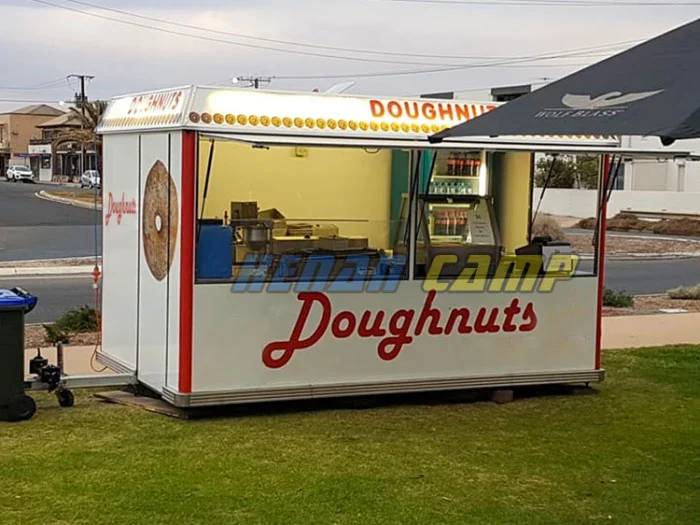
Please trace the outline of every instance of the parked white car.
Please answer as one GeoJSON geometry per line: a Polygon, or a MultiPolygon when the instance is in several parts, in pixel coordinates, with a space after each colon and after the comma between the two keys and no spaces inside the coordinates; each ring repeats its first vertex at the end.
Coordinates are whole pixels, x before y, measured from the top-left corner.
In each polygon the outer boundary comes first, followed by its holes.
{"type": "Polygon", "coordinates": [[[101,188],[101,180],[100,173],[96,170],[86,170],[81,176],[80,183],[82,188],[101,188]]]}
{"type": "Polygon", "coordinates": [[[6,176],[8,181],[16,182],[21,181],[27,181],[34,182],[34,175],[30,168],[26,166],[20,165],[11,166],[7,169],[6,176]]]}

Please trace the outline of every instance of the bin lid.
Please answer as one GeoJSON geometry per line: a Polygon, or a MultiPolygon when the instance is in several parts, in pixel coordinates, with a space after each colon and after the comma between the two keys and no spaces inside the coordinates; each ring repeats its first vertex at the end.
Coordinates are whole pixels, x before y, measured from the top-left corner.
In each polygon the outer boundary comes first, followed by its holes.
{"type": "Polygon", "coordinates": [[[0,310],[5,309],[21,309],[23,308],[29,311],[36,305],[38,298],[18,288],[14,288],[10,290],[6,289],[0,289],[0,310]]]}

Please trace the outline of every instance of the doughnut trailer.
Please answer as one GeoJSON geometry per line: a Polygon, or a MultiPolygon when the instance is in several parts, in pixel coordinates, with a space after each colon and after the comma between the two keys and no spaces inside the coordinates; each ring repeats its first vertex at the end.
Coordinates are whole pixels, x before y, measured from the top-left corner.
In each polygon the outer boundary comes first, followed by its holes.
{"type": "Polygon", "coordinates": [[[604,379],[600,358],[606,205],[622,160],[632,156],[663,157],[668,152],[623,150],[615,137],[507,137],[429,142],[427,136],[492,110],[495,104],[450,100],[354,97],[191,86],[115,98],[109,104],[98,131],[103,137],[103,345],[97,359],[120,374],[134,374],[138,382],[175,406],[186,407],[330,397],[482,388],[507,389],[523,385],[592,383],[604,379]],[[599,197],[590,214],[598,217],[593,260],[583,264],[567,243],[531,235],[541,190],[533,196],[535,155],[586,154],[600,156],[599,197]]]}

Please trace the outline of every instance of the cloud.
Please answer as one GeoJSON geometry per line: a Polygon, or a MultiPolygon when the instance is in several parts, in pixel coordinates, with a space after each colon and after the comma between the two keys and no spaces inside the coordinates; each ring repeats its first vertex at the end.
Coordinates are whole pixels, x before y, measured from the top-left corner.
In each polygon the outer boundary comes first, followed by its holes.
{"type": "MultiPolygon", "coordinates": [[[[619,16],[622,11],[607,9],[489,6],[406,4],[368,0],[344,2],[314,0],[238,2],[184,0],[140,2],[110,0],[100,5],[213,29],[319,45],[413,53],[470,56],[517,56],[541,54],[617,41],[648,38],[687,21],[700,12],[697,8],[657,9],[634,7],[638,16],[619,16]]],[[[345,74],[421,69],[427,65],[362,62],[300,55],[199,40],[116,23],[27,2],[12,2],[0,6],[0,19],[11,21],[4,25],[2,67],[7,73],[4,82],[17,86],[39,83],[75,72],[91,73],[97,77],[90,87],[90,96],[101,97],[171,85],[212,82],[238,75],[288,75],[345,74]]],[[[403,94],[534,81],[539,77],[555,77],[573,70],[573,65],[559,68],[491,68],[425,75],[358,79],[354,92],[403,94]]],[[[0,97],[49,98],[70,98],[72,91],[65,85],[50,90],[0,91],[0,97]]],[[[163,26],[174,31],[193,33],[212,38],[331,54],[350,54],[346,52],[297,47],[163,26]]],[[[305,89],[334,84],[334,79],[320,80],[276,80],[271,87],[278,89],[305,89]]],[[[382,57],[399,62],[442,63],[470,63],[476,60],[423,59],[406,57],[382,57]]],[[[568,63],[593,62],[595,57],[564,60],[568,63]]],[[[105,16],[125,19],[118,14],[91,10],[105,16]]],[[[155,27],[154,22],[132,19],[136,23],[155,27]]],[[[65,3],[61,4],[83,10],[91,9],[65,3]]],[[[373,59],[383,58],[376,55],[361,55],[373,59]]]]}

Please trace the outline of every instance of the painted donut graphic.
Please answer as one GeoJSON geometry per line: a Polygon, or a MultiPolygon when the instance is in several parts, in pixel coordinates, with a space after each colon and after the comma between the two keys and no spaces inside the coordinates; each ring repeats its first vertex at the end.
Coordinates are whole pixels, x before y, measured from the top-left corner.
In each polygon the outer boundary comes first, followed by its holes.
{"type": "Polygon", "coordinates": [[[145,185],[143,200],[142,231],[143,246],[145,259],[152,274],[156,280],[161,281],[168,275],[174,256],[177,241],[179,209],[177,193],[174,182],[170,176],[165,165],[158,159],[149,171],[145,185]]]}

